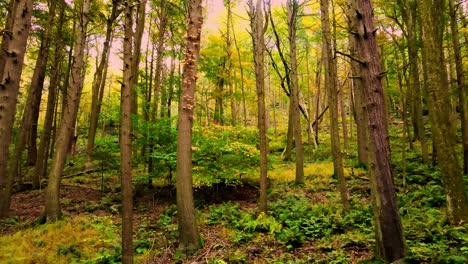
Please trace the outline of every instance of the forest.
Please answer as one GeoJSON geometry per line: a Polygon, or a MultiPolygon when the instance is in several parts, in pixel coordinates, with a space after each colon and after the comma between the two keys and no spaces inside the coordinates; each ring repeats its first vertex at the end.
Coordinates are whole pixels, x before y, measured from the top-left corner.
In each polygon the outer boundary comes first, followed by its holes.
{"type": "Polygon", "coordinates": [[[0,2],[0,263],[163,263],[433,263],[468,264],[468,79],[468,0],[48,0],[4,0],[0,2]]]}

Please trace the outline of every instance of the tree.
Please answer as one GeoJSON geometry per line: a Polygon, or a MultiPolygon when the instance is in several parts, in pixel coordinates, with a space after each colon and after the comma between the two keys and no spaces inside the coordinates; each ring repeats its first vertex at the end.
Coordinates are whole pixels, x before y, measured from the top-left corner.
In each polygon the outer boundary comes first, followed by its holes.
{"type": "Polygon", "coordinates": [[[304,160],[303,153],[302,134],[299,104],[299,95],[298,74],[297,69],[298,65],[297,60],[296,39],[297,23],[299,7],[297,0],[289,0],[287,4],[288,32],[290,58],[291,80],[291,103],[293,108],[292,117],[293,126],[296,151],[296,183],[300,184],[304,184],[304,160]]]}
{"type": "Polygon", "coordinates": [[[123,79],[121,91],[121,109],[120,152],[120,164],[122,195],[122,263],[129,264],[133,263],[133,205],[132,182],[131,154],[132,150],[131,144],[132,140],[131,135],[132,95],[133,79],[133,68],[135,65],[133,62],[133,52],[132,48],[133,38],[133,1],[129,0],[124,2],[124,41],[123,46],[124,50],[123,67],[123,79]]]}
{"type": "Polygon", "coordinates": [[[268,207],[267,206],[267,158],[268,144],[266,134],[265,87],[265,76],[264,57],[265,47],[264,34],[267,26],[263,22],[263,15],[262,8],[263,0],[257,0],[255,7],[252,0],[249,0],[249,13],[251,29],[251,34],[252,38],[255,69],[258,112],[258,125],[260,142],[259,146],[260,150],[260,195],[259,208],[261,212],[266,212],[268,207]]]}
{"type": "Polygon", "coordinates": [[[391,161],[386,110],[382,82],[382,73],[379,54],[375,36],[376,31],[372,12],[373,8],[370,0],[348,0],[348,16],[351,26],[351,33],[358,48],[362,85],[364,92],[368,117],[369,139],[370,150],[369,165],[370,170],[374,212],[374,221],[378,253],[385,261],[390,262],[397,261],[405,256],[405,245],[400,217],[397,206],[391,161]]]}
{"type": "Polygon", "coordinates": [[[63,26],[62,20],[63,21],[65,13],[65,6],[63,2],[59,2],[59,14],[56,25],[55,40],[54,56],[51,64],[50,75],[50,81],[48,89],[48,94],[45,118],[43,128],[43,133],[41,137],[37,158],[35,165],[33,180],[33,187],[34,189],[39,187],[41,178],[45,177],[47,168],[48,155],[52,131],[52,126],[54,119],[54,115],[56,107],[57,92],[60,84],[60,75],[62,71],[60,64],[64,55],[63,26]]]}
{"type": "Polygon", "coordinates": [[[85,67],[84,54],[84,50],[86,46],[87,38],[87,28],[89,20],[90,0],[83,0],[75,2],[75,8],[79,16],[78,28],[75,47],[74,48],[74,59],[71,71],[71,78],[69,86],[67,90],[67,99],[63,111],[62,121],[59,128],[56,141],[56,148],[53,157],[46,194],[45,216],[47,221],[57,221],[60,217],[61,213],[59,197],[60,197],[60,182],[72,136],[74,131],[79,103],[84,79],[83,71],[85,67]]]}
{"type": "Polygon", "coordinates": [[[451,31],[452,35],[452,42],[455,58],[455,63],[457,79],[457,83],[458,93],[460,114],[462,133],[463,159],[463,173],[468,175],[468,108],[467,110],[468,105],[466,101],[467,96],[466,93],[467,86],[463,67],[463,63],[459,33],[457,18],[457,9],[455,5],[455,0],[448,0],[449,4],[450,26],[451,31]]]}
{"type": "Polygon", "coordinates": [[[468,221],[468,201],[465,190],[465,185],[463,179],[463,172],[458,160],[456,148],[456,140],[455,127],[451,119],[447,106],[450,105],[449,97],[447,73],[444,60],[443,47],[444,18],[441,10],[445,10],[445,0],[437,0],[433,1],[423,0],[418,0],[422,25],[423,53],[423,65],[425,73],[427,77],[426,84],[426,92],[434,143],[437,151],[440,155],[437,156],[442,175],[442,181],[445,192],[447,204],[447,215],[449,222],[453,225],[465,225],[468,221]]]}
{"type": "Polygon", "coordinates": [[[36,62],[26,102],[27,107],[25,109],[22,117],[20,134],[15,145],[15,155],[10,169],[11,177],[18,180],[21,184],[22,180],[22,176],[20,172],[20,166],[22,158],[22,154],[27,144],[28,144],[28,165],[34,165],[37,158],[37,149],[36,145],[37,133],[37,124],[38,120],[43,87],[46,74],[46,70],[52,33],[52,28],[55,17],[56,4],[55,1],[50,1],[46,24],[44,25],[39,52],[36,62]]]}
{"type": "Polygon", "coordinates": [[[176,182],[177,194],[178,226],[180,243],[179,248],[183,251],[189,252],[196,250],[200,247],[200,240],[196,223],[192,184],[192,130],[194,114],[195,100],[195,92],[197,76],[197,69],[199,56],[201,31],[203,20],[201,0],[192,0],[187,1],[185,49],[185,58],[183,64],[183,72],[182,87],[180,99],[179,110],[177,145],[177,175],[176,182]]]}
{"type": "Polygon", "coordinates": [[[14,178],[7,176],[7,165],[9,153],[9,148],[12,138],[12,131],[16,110],[17,99],[19,91],[20,82],[20,78],[22,74],[24,57],[29,33],[32,11],[32,0],[11,0],[9,7],[9,11],[5,28],[2,32],[3,35],[0,52],[0,218],[5,217],[8,213],[10,205],[11,191],[14,178]]]}
{"type": "Polygon", "coordinates": [[[329,4],[328,0],[321,0],[320,4],[321,8],[323,37],[323,46],[322,57],[324,61],[325,81],[328,98],[328,103],[330,111],[330,128],[332,153],[334,168],[334,173],[338,179],[339,183],[339,188],[344,211],[349,211],[349,205],[348,194],[344,172],[340,142],[338,122],[338,96],[336,91],[337,89],[337,67],[336,56],[332,50],[333,46],[332,39],[332,35],[330,30],[329,11],[329,4]]]}
{"type": "Polygon", "coordinates": [[[88,134],[86,149],[87,159],[87,165],[89,166],[92,160],[92,157],[98,122],[99,114],[101,110],[103,95],[104,93],[105,81],[107,73],[106,68],[108,67],[108,63],[111,47],[115,22],[121,12],[118,9],[118,0],[113,0],[111,4],[111,12],[109,16],[106,20],[106,30],[105,39],[103,44],[103,48],[100,61],[98,66],[94,75],[94,79],[92,85],[92,95],[90,123],[88,134]]]}

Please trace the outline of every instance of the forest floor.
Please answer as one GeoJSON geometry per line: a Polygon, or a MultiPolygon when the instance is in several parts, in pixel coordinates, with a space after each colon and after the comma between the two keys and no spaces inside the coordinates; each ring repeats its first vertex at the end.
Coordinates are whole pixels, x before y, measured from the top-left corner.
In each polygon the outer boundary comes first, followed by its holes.
{"type": "MultiPolygon", "coordinates": [[[[197,218],[203,246],[199,251],[189,256],[178,250],[175,189],[160,182],[152,182],[150,187],[136,183],[134,197],[134,235],[135,263],[384,263],[375,258],[369,183],[366,173],[356,163],[348,162],[345,166],[352,210],[348,213],[343,212],[331,161],[326,158],[305,164],[306,185],[294,186],[294,163],[273,160],[269,169],[269,214],[258,213],[257,208],[258,193],[257,174],[245,175],[235,184],[227,185],[220,183],[209,186],[196,187],[194,191],[197,218]]],[[[50,224],[40,224],[44,203],[44,190],[25,191],[14,194],[12,202],[12,217],[0,222],[0,263],[120,263],[120,213],[121,204],[118,170],[79,175],[63,179],[61,193],[63,220],[50,224]]],[[[431,166],[420,164],[414,153],[409,153],[406,168],[406,186],[402,185],[401,163],[395,157],[395,172],[399,206],[408,248],[408,256],[404,263],[468,263],[468,226],[452,227],[448,225],[445,215],[445,200],[439,172],[431,166]]]]}

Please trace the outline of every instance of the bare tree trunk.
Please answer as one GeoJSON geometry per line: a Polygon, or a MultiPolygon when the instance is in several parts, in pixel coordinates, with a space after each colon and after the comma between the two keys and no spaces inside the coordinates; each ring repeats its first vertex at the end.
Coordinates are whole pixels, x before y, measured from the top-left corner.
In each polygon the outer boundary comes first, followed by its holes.
{"type": "Polygon", "coordinates": [[[160,4],[159,13],[158,12],[159,18],[159,24],[157,42],[156,52],[157,52],[155,73],[154,80],[154,91],[153,89],[154,97],[153,106],[151,119],[153,122],[156,120],[158,113],[158,106],[160,102],[160,95],[162,78],[162,74],[164,54],[165,46],[164,48],[165,40],[165,33],[167,25],[168,20],[167,11],[166,4],[167,6],[166,0],[162,0],[160,4]]]}
{"type": "Polygon", "coordinates": [[[415,15],[417,8],[415,1],[411,0],[405,0],[405,6],[406,12],[404,12],[405,16],[404,16],[407,27],[408,51],[410,82],[410,91],[412,107],[414,132],[415,138],[419,140],[421,145],[422,159],[424,163],[429,163],[429,157],[424,125],[423,119],[422,102],[421,88],[419,75],[418,58],[418,43],[416,35],[416,22],[415,15]]]}
{"type": "MultiPolygon", "coordinates": [[[[363,89],[362,76],[360,67],[359,63],[355,61],[351,61],[351,70],[352,74],[351,78],[352,86],[352,90],[354,94],[354,109],[357,135],[358,153],[358,159],[361,164],[368,164],[368,120],[366,107],[363,89]]],[[[357,43],[353,36],[350,35],[349,40],[350,55],[355,58],[359,58],[357,43]]]]}
{"type": "Polygon", "coordinates": [[[118,9],[117,11],[118,4],[117,0],[113,0],[111,14],[107,20],[105,40],[103,44],[103,48],[100,62],[95,72],[92,87],[92,98],[91,107],[90,126],[88,131],[88,135],[86,148],[87,162],[86,166],[89,167],[91,164],[95,138],[98,124],[99,115],[101,108],[102,103],[104,87],[106,76],[107,71],[108,63],[112,42],[114,26],[114,23],[117,18],[119,14],[118,9]]]}
{"type": "Polygon", "coordinates": [[[71,80],[70,86],[67,90],[67,98],[60,127],[58,133],[56,141],[56,149],[53,157],[46,194],[45,216],[47,221],[57,221],[61,214],[59,196],[61,176],[63,171],[68,149],[75,125],[80,98],[81,93],[83,86],[83,71],[85,66],[84,57],[84,49],[86,45],[87,37],[88,14],[90,6],[90,0],[84,0],[76,5],[76,10],[80,15],[76,43],[74,50],[74,61],[72,65],[71,80]]]}
{"type": "Polygon", "coordinates": [[[31,154],[28,156],[28,165],[33,166],[37,157],[36,141],[37,133],[37,125],[39,113],[39,109],[41,101],[47,64],[53,24],[55,16],[55,11],[56,7],[55,2],[50,2],[49,11],[47,21],[44,27],[40,49],[36,62],[25,107],[20,127],[21,129],[15,147],[15,155],[10,170],[11,176],[21,184],[23,176],[20,171],[23,152],[29,141],[28,153],[31,154]],[[34,158],[34,161],[29,160],[34,158]]]}
{"type": "Polygon", "coordinates": [[[323,36],[324,49],[322,55],[324,61],[325,67],[324,69],[326,73],[325,78],[325,85],[328,92],[328,103],[330,111],[330,121],[331,141],[334,170],[334,174],[338,179],[342,205],[345,212],[348,212],[350,207],[349,203],[348,194],[344,172],[340,143],[338,117],[338,96],[336,92],[337,88],[337,69],[336,58],[332,51],[332,35],[330,31],[329,8],[329,4],[328,0],[321,0],[320,5],[323,36]]]}
{"type": "Polygon", "coordinates": [[[452,39],[455,58],[455,65],[457,77],[457,82],[459,97],[458,95],[459,101],[458,103],[459,105],[462,133],[463,159],[463,166],[464,174],[468,174],[468,112],[466,98],[467,98],[466,93],[467,85],[465,79],[465,74],[463,68],[463,64],[460,41],[459,32],[457,21],[457,10],[455,7],[455,0],[449,0],[450,26],[452,35],[452,39]]]}
{"type": "Polygon", "coordinates": [[[297,184],[304,184],[304,162],[302,138],[302,132],[300,119],[299,100],[299,90],[298,81],[296,47],[296,31],[299,6],[297,0],[289,0],[287,4],[288,30],[288,35],[290,52],[291,86],[291,103],[293,107],[293,114],[292,119],[293,123],[296,152],[296,178],[295,180],[297,184]]]}
{"type": "Polygon", "coordinates": [[[265,48],[264,35],[266,28],[263,21],[263,14],[262,10],[263,6],[263,0],[257,0],[255,7],[252,0],[249,0],[248,4],[250,8],[249,12],[253,45],[254,62],[255,66],[256,86],[258,110],[258,123],[260,143],[259,145],[260,151],[260,193],[259,208],[261,212],[267,212],[268,209],[267,204],[267,158],[268,144],[266,136],[265,107],[265,79],[264,56],[265,48]]]}
{"type": "Polygon", "coordinates": [[[423,63],[425,74],[429,77],[426,81],[426,90],[429,108],[429,112],[435,148],[439,154],[437,157],[441,169],[443,186],[445,191],[447,203],[447,218],[452,225],[465,225],[468,221],[468,200],[466,195],[463,177],[463,171],[459,163],[456,150],[456,140],[455,127],[451,119],[447,107],[450,103],[449,99],[448,84],[446,68],[440,65],[445,65],[443,50],[443,36],[444,20],[442,11],[445,7],[445,0],[437,0],[433,1],[419,0],[418,4],[422,21],[423,57],[423,63]]]}
{"type": "Polygon", "coordinates": [[[231,18],[231,25],[233,37],[234,44],[237,52],[237,56],[240,70],[240,80],[241,90],[242,100],[243,116],[243,120],[244,126],[247,126],[248,122],[247,117],[247,113],[246,100],[244,84],[244,75],[240,50],[240,49],[237,42],[233,20],[231,18]]]}
{"type": "Polygon", "coordinates": [[[63,50],[64,48],[64,41],[62,40],[63,34],[63,23],[60,23],[64,18],[65,9],[63,3],[59,2],[59,10],[60,10],[55,37],[55,41],[54,58],[50,70],[51,74],[50,78],[50,82],[48,90],[47,106],[44,124],[43,133],[41,137],[37,158],[35,165],[35,172],[33,175],[33,188],[35,189],[40,187],[41,178],[45,177],[47,168],[48,154],[52,132],[52,128],[57,98],[57,93],[60,82],[60,75],[61,71],[60,64],[64,56],[63,50]]]}
{"type": "Polygon", "coordinates": [[[137,64],[134,64],[134,54],[132,46],[134,40],[133,25],[133,7],[134,1],[124,1],[124,40],[123,47],[124,51],[123,66],[123,79],[121,95],[120,154],[120,158],[121,162],[120,166],[122,193],[122,264],[133,264],[133,205],[132,182],[132,171],[131,162],[132,144],[131,131],[132,99],[133,93],[132,93],[134,81],[132,80],[134,71],[133,68],[137,64]]]}
{"type": "Polygon", "coordinates": [[[203,20],[201,0],[191,0],[187,2],[186,27],[187,34],[185,40],[185,59],[183,65],[183,81],[180,99],[178,127],[177,160],[177,177],[176,181],[179,237],[180,241],[179,247],[182,251],[189,252],[196,250],[200,247],[200,239],[196,223],[192,184],[192,132],[193,116],[195,104],[195,92],[197,76],[197,69],[199,56],[201,31],[203,20]]]}
{"type": "Polygon", "coordinates": [[[131,110],[133,115],[138,115],[138,90],[137,88],[139,76],[139,68],[141,53],[141,49],[142,37],[144,32],[145,24],[146,10],[147,0],[138,1],[136,15],[137,13],[136,29],[133,41],[134,41],[133,52],[132,57],[133,55],[132,75],[132,103],[131,110]]]}
{"type": "Polygon", "coordinates": [[[375,36],[376,29],[374,25],[374,20],[372,12],[373,8],[370,0],[348,0],[348,15],[350,20],[352,33],[357,45],[359,52],[359,57],[361,68],[361,78],[364,90],[367,106],[369,133],[369,138],[371,159],[369,160],[374,211],[374,221],[377,246],[379,255],[387,262],[391,262],[399,260],[405,256],[405,245],[402,227],[396,201],[395,189],[393,181],[393,174],[391,166],[391,160],[385,99],[383,94],[382,77],[382,71],[375,36]]]}
{"type": "Polygon", "coordinates": [[[20,80],[22,73],[25,51],[30,28],[32,10],[32,0],[11,0],[9,7],[9,11],[5,28],[2,32],[3,36],[0,51],[0,219],[7,216],[10,206],[11,190],[14,178],[8,177],[7,172],[9,148],[12,138],[12,131],[15,118],[17,99],[19,91],[20,80]]]}

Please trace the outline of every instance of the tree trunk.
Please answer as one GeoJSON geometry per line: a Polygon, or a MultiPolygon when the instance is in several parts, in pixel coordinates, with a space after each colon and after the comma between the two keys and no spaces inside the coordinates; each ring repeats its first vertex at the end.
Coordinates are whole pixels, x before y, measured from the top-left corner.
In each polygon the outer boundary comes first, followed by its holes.
{"type": "MultiPolygon", "coordinates": [[[[40,182],[41,178],[45,177],[47,168],[48,154],[52,132],[52,128],[57,98],[57,93],[60,82],[60,75],[61,71],[60,64],[64,55],[63,51],[64,47],[64,43],[62,39],[63,35],[63,23],[57,23],[57,27],[55,37],[55,41],[54,58],[51,64],[51,69],[50,82],[48,90],[47,106],[43,130],[38,151],[37,159],[35,165],[35,172],[33,175],[33,188],[35,189],[40,187],[40,182]]],[[[59,9],[60,11],[58,21],[63,21],[65,11],[63,3],[59,2],[59,9]]]]}
{"type": "Polygon", "coordinates": [[[375,35],[376,29],[374,25],[374,20],[372,12],[373,8],[370,0],[349,0],[349,16],[351,23],[351,27],[359,52],[359,58],[361,66],[361,73],[363,88],[367,106],[369,133],[370,154],[371,159],[369,160],[374,212],[374,221],[378,253],[385,261],[390,262],[396,261],[404,257],[405,253],[405,245],[402,227],[396,201],[395,189],[393,181],[393,174],[391,166],[391,160],[388,129],[385,100],[383,92],[382,79],[382,72],[375,35]]]}
{"type": "Polygon", "coordinates": [[[182,251],[189,252],[197,250],[200,246],[200,239],[196,223],[192,184],[192,131],[195,96],[195,92],[197,76],[197,69],[199,56],[201,31],[203,20],[201,0],[191,0],[187,2],[188,10],[186,16],[186,28],[187,34],[185,40],[185,59],[183,63],[183,80],[180,101],[179,110],[177,152],[177,177],[176,181],[179,237],[180,243],[179,247],[182,251]]]}
{"type": "MultiPolygon", "coordinates": [[[[353,60],[351,62],[351,67],[352,77],[351,75],[352,88],[354,95],[354,108],[356,128],[357,137],[358,157],[360,164],[368,164],[368,128],[367,126],[368,122],[367,111],[365,102],[361,71],[359,63],[353,60]]],[[[358,49],[356,41],[353,36],[350,35],[348,39],[349,41],[350,55],[355,58],[359,58],[358,49]]]]}
{"type": "Polygon", "coordinates": [[[288,30],[288,36],[290,53],[291,83],[291,102],[293,110],[292,115],[292,120],[294,129],[294,133],[296,152],[296,178],[295,180],[297,184],[304,184],[304,158],[303,153],[302,132],[300,119],[299,100],[299,89],[298,82],[296,44],[296,31],[299,6],[297,0],[289,0],[287,4],[288,30]]]}
{"type": "Polygon", "coordinates": [[[457,10],[455,7],[455,0],[449,0],[450,25],[452,36],[452,40],[455,58],[455,65],[457,77],[457,83],[460,115],[462,132],[463,160],[463,166],[464,174],[468,174],[468,115],[466,97],[466,92],[467,86],[465,80],[465,76],[464,72],[460,41],[458,26],[457,21],[457,10]]]}
{"type": "Polygon", "coordinates": [[[154,97],[153,106],[151,119],[153,122],[156,120],[158,113],[158,106],[160,102],[160,95],[162,78],[162,74],[164,54],[165,46],[164,48],[165,40],[165,35],[168,19],[166,7],[166,0],[162,0],[160,4],[159,19],[159,27],[158,32],[156,52],[157,52],[156,61],[155,73],[154,80],[154,91],[153,89],[154,97]]]}
{"type": "Polygon", "coordinates": [[[138,115],[138,90],[137,88],[139,76],[139,68],[141,53],[141,48],[142,38],[144,31],[145,25],[146,9],[147,1],[139,1],[137,5],[138,6],[137,10],[137,14],[136,29],[133,41],[134,41],[133,52],[132,57],[133,55],[132,75],[132,103],[131,110],[133,115],[138,115]]]}
{"type": "Polygon", "coordinates": [[[256,83],[258,111],[258,123],[260,143],[259,145],[260,151],[260,193],[259,208],[261,212],[267,212],[267,157],[268,145],[266,136],[265,103],[265,82],[264,53],[265,49],[264,34],[266,29],[263,22],[263,0],[257,0],[255,7],[252,0],[249,0],[248,4],[250,8],[249,12],[252,36],[256,83]]]}
{"type": "Polygon", "coordinates": [[[242,100],[243,118],[243,122],[244,126],[247,126],[248,122],[247,117],[247,113],[246,100],[244,84],[244,75],[240,50],[239,46],[238,45],[235,33],[235,29],[234,24],[232,18],[231,20],[231,25],[233,37],[234,44],[236,49],[240,72],[240,80],[241,92],[242,100]]]}
{"type": "Polygon", "coordinates": [[[321,0],[320,5],[323,36],[324,49],[322,53],[322,57],[324,62],[325,82],[328,98],[328,103],[330,111],[330,128],[332,153],[334,168],[334,174],[338,179],[342,205],[345,212],[349,212],[349,203],[348,194],[344,172],[339,133],[338,105],[337,82],[337,69],[336,58],[332,51],[332,35],[330,31],[329,8],[329,4],[328,0],[321,0]]]}
{"type": "Polygon", "coordinates": [[[14,178],[7,176],[7,167],[9,148],[12,138],[12,131],[15,118],[17,99],[19,91],[20,80],[22,72],[27,40],[29,34],[32,11],[32,0],[11,0],[9,7],[9,12],[6,23],[5,29],[2,31],[3,35],[0,52],[0,218],[6,217],[9,211],[12,185],[14,178]]]}
{"type": "Polygon", "coordinates": [[[405,5],[406,12],[404,12],[405,16],[404,16],[407,27],[408,49],[410,80],[410,94],[412,97],[410,101],[412,104],[414,134],[416,139],[420,140],[421,147],[422,159],[424,163],[429,163],[429,157],[427,143],[425,136],[425,132],[423,118],[422,103],[421,88],[419,75],[418,58],[418,43],[416,35],[416,21],[415,16],[416,10],[416,3],[412,0],[406,0],[405,5]]]}
{"type": "Polygon", "coordinates": [[[108,67],[108,63],[112,42],[114,26],[114,22],[118,16],[118,12],[117,10],[118,4],[116,0],[113,0],[111,14],[107,20],[105,40],[103,44],[103,48],[101,56],[101,59],[94,75],[94,78],[92,86],[92,98],[91,107],[90,126],[88,132],[87,144],[86,146],[87,164],[88,168],[91,164],[94,144],[98,123],[99,116],[102,104],[104,85],[106,77],[106,68],[108,67]]]}
{"type": "Polygon", "coordinates": [[[20,171],[23,151],[28,143],[29,143],[28,153],[31,153],[28,157],[28,165],[33,166],[37,157],[36,142],[38,117],[45,77],[51,38],[52,28],[54,20],[56,6],[55,2],[50,2],[48,18],[42,34],[42,39],[31,82],[20,127],[21,129],[15,147],[15,155],[10,169],[11,177],[21,183],[22,183],[22,175],[20,171]],[[30,160],[34,158],[34,161],[30,160]]]}
{"type": "Polygon", "coordinates": [[[46,194],[46,200],[45,211],[46,221],[57,221],[61,215],[59,197],[61,176],[63,171],[67,153],[74,130],[81,93],[83,86],[83,71],[85,67],[84,56],[84,48],[86,47],[87,35],[88,16],[90,4],[90,0],[84,0],[75,6],[80,14],[76,43],[74,50],[74,61],[72,65],[71,77],[71,81],[67,91],[67,98],[60,127],[58,131],[56,142],[56,149],[53,157],[46,194]]]}
{"type": "Polygon", "coordinates": [[[132,74],[134,73],[133,67],[135,66],[134,61],[134,53],[132,48],[133,40],[133,1],[124,1],[124,40],[123,47],[124,51],[123,66],[123,81],[121,91],[121,113],[120,136],[120,166],[122,193],[122,263],[127,264],[133,263],[133,205],[132,182],[132,169],[131,164],[132,142],[131,133],[132,97],[133,96],[132,89],[134,83],[132,74]]]}
{"type": "Polygon", "coordinates": [[[445,7],[445,0],[437,0],[433,1],[423,0],[418,0],[422,22],[422,26],[423,52],[424,52],[423,61],[424,70],[428,76],[425,87],[426,87],[427,99],[435,148],[440,155],[437,156],[442,175],[442,180],[445,191],[447,204],[447,218],[452,225],[462,225],[468,223],[468,200],[466,195],[462,169],[459,163],[456,150],[456,141],[455,126],[451,121],[450,114],[447,108],[450,103],[446,68],[441,66],[445,65],[443,50],[443,38],[444,20],[442,11],[445,7]]]}

